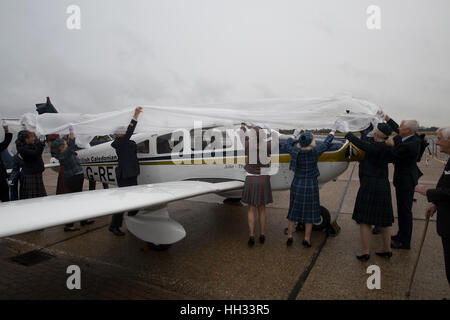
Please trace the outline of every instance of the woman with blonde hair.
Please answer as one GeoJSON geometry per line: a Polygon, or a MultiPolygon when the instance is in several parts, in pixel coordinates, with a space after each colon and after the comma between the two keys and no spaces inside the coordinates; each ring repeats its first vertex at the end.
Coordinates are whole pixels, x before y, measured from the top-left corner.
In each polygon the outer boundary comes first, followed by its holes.
{"type": "Polygon", "coordinates": [[[320,222],[320,205],[318,179],[319,173],[317,162],[321,154],[328,150],[331,145],[337,126],[337,121],[323,143],[316,145],[315,139],[312,133],[308,132],[302,133],[298,140],[289,137],[287,144],[287,149],[291,156],[290,169],[295,172],[290,191],[290,202],[288,216],[288,235],[287,246],[291,246],[293,242],[292,233],[296,222],[301,222],[305,224],[305,235],[302,244],[306,247],[311,247],[311,240],[312,224],[320,222]]]}

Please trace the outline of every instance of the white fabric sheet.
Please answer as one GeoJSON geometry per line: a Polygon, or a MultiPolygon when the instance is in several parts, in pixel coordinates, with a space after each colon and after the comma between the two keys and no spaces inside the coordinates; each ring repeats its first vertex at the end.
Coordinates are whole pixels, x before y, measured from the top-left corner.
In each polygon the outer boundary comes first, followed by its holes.
{"type": "MultiPolygon", "coordinates": [[[[177,106],[143,106],[143,112],[140,116],[135,133],[144,132],[161,133],[184,128],[188,129],[194,127],[194,121],[201,121],[204,128],[214,125],[224,126],[243,122],[257,124],[264,124],[274,129],[312,129],[331,128],[337,119],[342,119],[342,124],[338,127],[338,131],[359,131],[365,129],[372,123],[376,123],[381,120],[377,116],[378,107],[373,103],[348,96],[341,96],[325,99],[270,99],[233,103],[229,103],[177,106]]],[[[125,110],[94,114],[58,113],[38,115],[30,113],[24,115],[19,123],[39,136],[54,133],[67,134],[72,125],[79,147],[87,147],[94,136],[111,134],[118,128],[128,124],[134,113],[134,108],[129,108],[125,110]]]]}

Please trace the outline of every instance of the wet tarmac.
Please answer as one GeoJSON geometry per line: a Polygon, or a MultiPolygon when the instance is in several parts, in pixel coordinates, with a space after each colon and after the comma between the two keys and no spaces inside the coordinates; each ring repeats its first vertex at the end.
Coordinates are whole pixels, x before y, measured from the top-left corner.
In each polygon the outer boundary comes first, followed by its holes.
{"type": "MultiPolygon", "coordinates": [[[[95,224],[69,234],[64,232],[62,226],[6,238],[0,239],[0,299],[221,299],[404,299],[424,227],[424,212],[427,205],[425,197],[417,194],[413,207],[414,227],[411,250],[395,250],[391,260],[375,256],[375,251],[381,248],[381,238],[377,235],[372,238],[371,260],[362,263],[355,258],[360,249],[359,226],[350,218],[359,185],[356,163],[352,163],[347,171],[336,180],[326,184],[321,191],[321,203],[334,215],[338,210],[353,167],[356,166],[343,201],[338,221],[342,231],[335,237],[327,237],[325,232],[313,232],[312,248],[304,248],[301,244],[303,232],[296,232],[293,247],[286,247],[284,229],[287,225],[286,217],[288,205],[289,191],[274,192],[274,202],[267,211],[266,242],[263,246],[257,242],[253,248],[247,247],[247,208],[239,203],[222,203],[219,196],[204,196],[168,204],[171,217],[183,225],[187,233],[186,238],[172,246],[169,250],[160,252],[149,250],[143,242],[129,233],[122,237],[117,237],[108,232],[109,216],[96,219],[95,224]],[[11,261],[11,257],[40,248],[56,257],[32,266],[23,266],[11,261]],[[66,286],[66,267],[74,264],[80,266],[82,273],[82,290],[68,290],[66,286]],[[368,290],[366,283],[369,275],[366,268],[375,264],[381,269],[381,289],[368,290]]],[[[410,299],[437,299],[450,298],[450,288],[445,276],[442,243],[436,232],[435,216],[430,222],[424,246],[411,293],[410,299]]],[[[422,184],[435,185],[445,165],[435,160],[429,160],[428,166],[424,160],[420,165],[424,175],[421,179],[422,184]]],[[[47,169],[44,175],[48,194],[55,194],[57,173],[47,169]]],[[[397,232],[397,219],[392,230],[397,232]]]]}

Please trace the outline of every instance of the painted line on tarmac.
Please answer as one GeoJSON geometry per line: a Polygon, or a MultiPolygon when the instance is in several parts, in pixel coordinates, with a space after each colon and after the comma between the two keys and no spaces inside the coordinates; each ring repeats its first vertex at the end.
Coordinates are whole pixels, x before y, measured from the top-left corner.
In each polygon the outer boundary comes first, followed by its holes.
{"type": "Polygon", "coordinates": [[[104,228],[110,224],[105,224],[100,226],[99,226],[85,231],[81,233],[73,235],[73,236],[60,240],[53,243],[48,244],[43,247],[37,250],[40,251],[56,245],[73,239],[81,236],[101,229],[104,228]]]}
{"type": "Polygon", "coordinates": [[[316,251],[313,255],[311,262],[300,276],[297,282],[289,295],[287,299],[290,300],[296,300],[296,298],[300,292],[303,286],[315,264],[321,252],[327,241],[328,237],[328,233],[327,232],[325,238],[321,243],[316,251]]]}
{"type": "MultiPolygon", "coordinates": [[[[56,245],[73,239],[89,233],[92,232],[99,230],[109,225],[110,224],[106,224],[99,226],[85,231],[74,235],[70,237],[60,240],[57,241],[53,243],[48,244],[42,247],[37,247],[39,248],[34,251],[41,251],[48,248],[56,245]]],[[[16,241],[18,240],[10,237],[5,238],[12,241],[16,241]]]]}
{"type": "MultiPolygon", "coordinates": [[[[311,260],[310,264],[306,268],[300,276],[297,282],[291,291],[287,299],[290,300],[295,300],[298,295],[299,294],[311,271],[314,267],[317,260],[320,255],[322,250],[326,244],[328,237],[328,232],[326,232],[325,238],[314,253],[311,260]]],[[[347,184],[343,194],[341,200],[338,210],[333,218],[332,222],[336,221],[339,215],[343,205],[345,197],[346,197],[349,187],[356,165],[356,162],[353,167],[352,171],[347,181],[347,184]]]]}

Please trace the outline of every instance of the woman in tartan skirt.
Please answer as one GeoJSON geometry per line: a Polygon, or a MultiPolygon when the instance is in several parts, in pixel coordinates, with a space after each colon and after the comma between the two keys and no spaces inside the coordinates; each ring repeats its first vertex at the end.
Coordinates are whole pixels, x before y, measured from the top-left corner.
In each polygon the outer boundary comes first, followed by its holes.
{"type": "Polygon", "coordinates": [[[305,224],[305,236],[302,244],[306,247],[311,247],[311,240],[312,224],[320,221],[320,206],[318,180],[317,179],[320,174],[317,165],[318,159],[322,153],[330,148],[337,126],[337,122],[323,143],[316,145],[314,137],[310,132],[305,132],[301,134],[298,140],[289,137],[287,144],[287,149],[291,156],[290,170],[291,168],[295,173],[291,186],[289,211],[287,216],[288,222],[288,235],[287,246],[291,246],[293,242],[292,233],[294,228],[295,222],[301,222],[305,224]]]}
{"type": "Polygon", "coordinates": [[[388,163],[393,161],[390,155],[390,146],[386,145],[386,140],[392,132],[391,127],[385,123],[380,123],[374,131],[373,138],[363,142],[351,133],[347,133],[346,138],[357,147],[366,152],[365,158],[360,164],[360,187],[358,191],[352,218],[360,225],[360,230],[362,245],[362,253],[356,257],[362,261],[367,261],[370,257],[370,240],[372,232],[372,225],[379,226],[381,230],[384,246],[382,252],[376,252],[377,255],[389,258],[392,256],[391,245],[391,227],[394,220],[391,195],[391,189],[388,177],[388,163]]]}
{"type": "MultiPolygon", "coordinates": [[[[248,214],[249,236],[248,244],[250,246],[255,245],[254,234],[254,230],[255,214],[257,210],[259,214],[260,232],[259,241],[262,245],[265,241],[265,231],[266,213],[265,206],[268,204],[273,202],[270,181],[270,175],[264,174],[264,170],[270,169],[270,163],[263,164],[261,161],[259,152],[260,134],[260,127],[253,127],[247,134],[245,141],[245,153],[247,157],[247,162],[245,168],[247,175],[245,181],[242,197],[242,202],[249,205],[248,214]]],[[[270,162],[270,156],[271,142],[263,142],[261,139],[261,143],[267,143],[267,157],[270,162]]],[[[241,131],[246,132],[245,126],[241,126],[241,131]]]]}
{"type": "Polygon", "coordinates": [[[42,173],[45,169],[42,157],[43,149],[44,151],[45,142],[41,141],[36,141],[35,133],[24,130],[18,133],[19,146],[18,151],[24,162],[21,175],[20,186],[20,199],[26,199],[47,196],[43,182],[42,173]]]}

